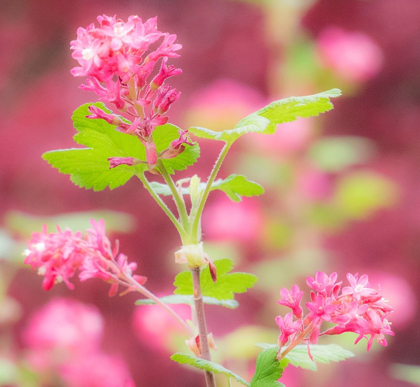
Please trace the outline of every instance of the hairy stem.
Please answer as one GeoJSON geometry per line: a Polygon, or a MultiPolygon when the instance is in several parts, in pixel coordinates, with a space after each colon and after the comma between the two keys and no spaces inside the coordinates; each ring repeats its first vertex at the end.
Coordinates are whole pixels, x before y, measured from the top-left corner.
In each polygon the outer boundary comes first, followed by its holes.
{"type": "Polygon", "coordinates": [[[158,161],[158,166],[163,178],[168,185],[170,189],[178,211],[183,227],[187,228],[189,223],[188,216],[184,200],[183,200],[175,186],[174,182],[173,182],[172,178],[161,161],[158,161]]]}
{"type": "MultiPolygon", "coordinates": [[[[200,275],[200,267],[191,269],[193,284],[194,302],[199,333],[200,340],[201,354],[202,359],[210,361],[211,357],[207,335],[206,318],[205,320],[204,304],[201,292],[200,275]]],[[[213,373],[205,370],[205,375],[206,383],[207,387],[216,387],[215,378],[213,373]]]]}
{"type": "Polygon", "coordinates": [[[200,202],[192,225],[190,234],[194,240],[192,243],[197,243],[201,240],[201,235],[198,235],[200,226],[201,217],[203,210],[211,189],[213,183],[228,152],[232,144],[226,143],[223,147],[215,164],[208,179],[206,187],[204,191],[200,202]]]}
{"type": "Polygon", "coordinates": [[[153,189],[146,178],[143,173],[136,174],[138,175],[136,176],[140,179],[144,186],[155,200],[157,203],[166,214],[172,222],[177,229],[180,235],[183,240],[187,237],[187,234],[183,227],[179,222],[174,215],[162,200],[159,196],[153,189]]]}

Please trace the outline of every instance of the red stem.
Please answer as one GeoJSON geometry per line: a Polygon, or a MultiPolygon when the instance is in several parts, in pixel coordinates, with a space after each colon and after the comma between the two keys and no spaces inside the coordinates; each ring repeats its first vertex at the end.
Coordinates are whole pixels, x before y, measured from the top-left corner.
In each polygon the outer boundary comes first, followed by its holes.
{"type": "MultiPolygon", "coordinates": [[[[211,361],[211,356],[208,341],[207,335],[207,331],[203,300],[201,292],[200,275],[200,268],[199,267],[193,268],[191,270],[193,280],[194,298],[195,310],[196,314],[200,340],[201,352],[201,358],[205,360],[211,361]]],[[[213,373],[205,370],[205,375],[206,383],[207,387],[216,387],[215,377],[213,373]]]]}

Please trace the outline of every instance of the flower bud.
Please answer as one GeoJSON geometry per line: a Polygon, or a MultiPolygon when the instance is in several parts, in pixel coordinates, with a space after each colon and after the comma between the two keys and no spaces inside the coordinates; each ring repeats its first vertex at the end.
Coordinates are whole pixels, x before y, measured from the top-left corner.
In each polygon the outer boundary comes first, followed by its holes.
{"type": "Polygon", "coordinates": [[[109,124],[116,125],[116,126],[121,124],[122,123],[121,119],[117,116],[113,114],[108,114],[103,111],[97,107],[93,105],[92,105],[88,107],[88,110],[93,114],[86,116],[86,118],[95,119],[102,119],[109,123],[109,124]]]}
{"type": "Polygon", "coordinates": [[[175,263],[187,263],[191,268],[198,267],[202,266],[207,264],[206,256],[203,249],[203,243],[201,242],[198,244],[193,244],[184,246],[179,250],[175,252],[175,263]]]}
{"type": "MultiPolygon", "coordinates": [[[[185,341],[186,344],[189,348],[197,357],[201,357],[201,344],[199,335],[194,336],[196,337],[191,337],[190,339],[185,341]]],[[[215,343],[214,338],[212,333],[209,333],[207,336],[209,348],[214,349],[212,350],[217,350],[217,347],[215,343]]]]}
{"type": "Polygon", "coordinates": [[[154,142],[150,142],[148,141],[145,146],[146,146],[146,159],[148,164],[154,166],[157,162],[157,153],[156,146],[154,142]]]}
{"type": "Polygon", "coordinates": [[[126,165],[131,166],[136,165],[140,163],[140,160],[136,159],[132,157],[112,157],[107,159],[109,161],[110,165],[110,169],[114,168],[120,165],[126,165]]]}

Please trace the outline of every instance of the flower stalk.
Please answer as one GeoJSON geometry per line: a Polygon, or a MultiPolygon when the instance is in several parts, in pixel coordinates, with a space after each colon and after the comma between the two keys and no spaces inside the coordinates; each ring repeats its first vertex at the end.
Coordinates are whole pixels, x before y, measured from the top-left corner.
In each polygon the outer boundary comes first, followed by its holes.
{"type": "Polygon", "coordinates": [[[226,143],[222,149],[214,166],[209,177],[206,187],[204,191],[200,202],[194,219],[191,226],[191,235],[193,239],[192,243],[198,243],[201,239],[201,232],[199,231],[201,228],[201,216],[204,209],[205,204],[208,198],[213,183],[230,148],[232,144],[226,143]]]}

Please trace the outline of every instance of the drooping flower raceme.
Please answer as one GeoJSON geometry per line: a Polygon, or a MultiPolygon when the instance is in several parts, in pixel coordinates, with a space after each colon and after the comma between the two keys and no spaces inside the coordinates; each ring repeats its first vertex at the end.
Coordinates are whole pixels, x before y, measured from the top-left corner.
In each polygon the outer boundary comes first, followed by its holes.
{"type": "Polygon", "coordinates": [[[312,300],[305,305],[310,312],[303,316],[300,304],[303,294],[297,285],[293,286],[290,292],[284,288],[280,291],[281,299],[277,302],[292,309],[293,314],[289,312],[285,317],[277,316],[276,322],[281,332],[278,340],[279,348],[279,358],[284,356],[299,343],[303,342],[315,344],[321,335],[334,335],[346,332],[353,332],[358,334],[355,344],[364,337],[368,338],[367,350],[371,349],[374,339],[382,346],[388,345],[384,334],[393,335],[388,317],[393,310],[383,298],[379,290],[370,287],[367,274],[362,276],[347,274],[350,286],[344,286],[340,292],[342,282],[337,282],[337,274],[333,272],[330,276],[322,272],[317,272],[314,278],[308,276],[306,282],[312,290],[310,296],[312,300]],[[321,333],[322,322],[328,322],[336,325],[321,333]],[[282,347],[289,343],[289,345],[282,352],[282,347]]]}
{"type": "MultiPolygon", "coordinates": [[[[180,57],[177,52],[183,47],[175,42],[177,35],[160,32],[157,28],[157,18],[151,18],[144,22],[137,16],[129,16],[127,23],[117,18],[104,15],[98,17],[99,27],[91,24],[86,28],[78,28],[77,39],[71,42],[72,55],[81,65],[72,69],[71,73],[77,77],[87,77],[85,84],[81,85],[81,89],[94,91],[102,101],[113,104],[121,113],[125,113],[132,119],[131,123],[114,114],[108,113],[94,106],[89,107],[91,113],[88,117],[92,119],[102,119],[115,126],[118,131],[137,136],[146,148],[146,157],[149,167],[154,167],[159,157],[152,136],[155,127],[167,123],[168,119],[167,113],[171,105],[179,99],[181,93],[165,83],[168,78],[182,73],[181,69],[168,64],[168,59],[180,57]],[[151,48],[155,43],[157,47],[151,48]]],[[[185,132],[181,131],[179,140],[167,151],[163,151],[165,158],[175,157],[184,150],[184,144],[192,145],[185,132]]],[[[116,163],[111,159],[111,168],[121,164],[122,160],[116,163]]]]}
{"type": "Polygon", "coordinates": [[[78,270],[81,282],[90,278],[99,278],[111,284],[110,296],[115,295],[118,290],[118,285],[123,284],[129,286],[132,279],[142,286],[146,281],[146,277],[131,274],[137,267],[136,263],[128,263],[127,256],[119,252],[119,246],[117,242],[113,248],[105,233],[104,220],[98,222],[91,220],[92,229],[87,230],[85,237],[81,232],[74,233],[70,230],[63,231],[57,226],[57,233],[48,233],[45,224],[41,233],[33,233],[32,237],[25,252],[26,257],[23,263],[28,264],[37,269],[39,274],[44,275],[43,288],[49,291],[57,282],[65,282],[70,289],[74,289],[74,285],[69,281],[78,270]]]}

